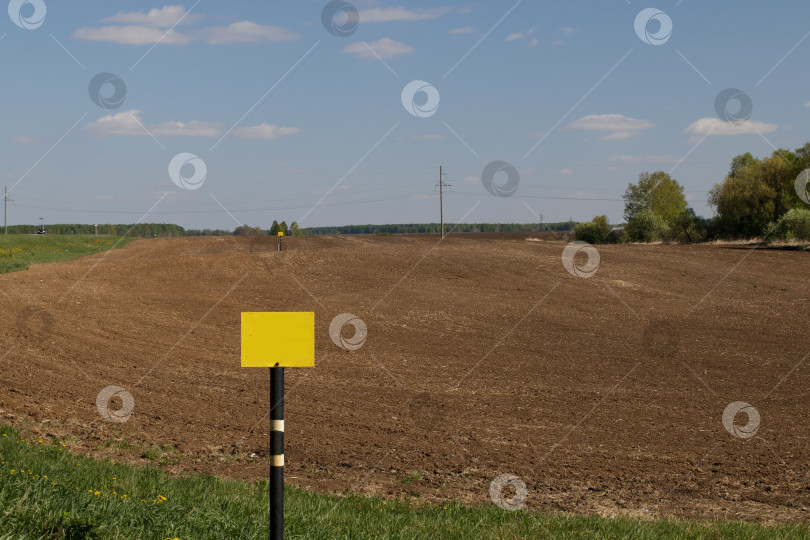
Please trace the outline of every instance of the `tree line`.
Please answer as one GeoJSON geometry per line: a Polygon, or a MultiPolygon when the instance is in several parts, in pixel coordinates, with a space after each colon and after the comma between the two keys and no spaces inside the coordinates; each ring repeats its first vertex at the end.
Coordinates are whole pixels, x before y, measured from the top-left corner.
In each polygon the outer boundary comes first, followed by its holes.
{"type": "Polygon", "coordinates": [[[299,228],[297,222],[293,222],[288,226],[285,221],[279,222],[274,220],[269,230],[265,230],[258,227],[252,227],[245,225],[236,228],[232,234],[239,236],[253,236],[266,235],[277,236],[281,233],[284,236],[298,236],[302,235],[302,231],[299,228]]]}
{"type": "MultiPolygon", "coordinates": [[[[316,227],[302,229],[304,235],[372,234],[440,234],[441,223],[427,223],[425,224],[398,224],[376,225],[357,225],[334,227],[316,227]]],[[[461,224],[445,224],[445,232],[478,233],[534,232],[553,231],[569,231],[573,226],[575,222],[562,222],[558,223],[511,224],[485,223],[461,224]]]]}
{"type": "MultiPolygon", "coordinates": [[[[273,221],[269,229],[244,225],[238,227],[233,230],[219,229],[185,229],[179,225],[169,224],[99,224],[97,229],[99,235],[127,236],[140,238],[194,236],[251,236],[266,235],[277,236],[280,231],[286,236],[360,234],[438,234],[440,230],[440,223],[414,224],[359,225],[327,227],[300,228],[296,221],[288,225],[285,221],[273,221]]],[[[572,229],[575,221],[554,223],[516,224],[481,223],[473,224],[445,224],[445,231],[462,232],[521,232],[568,231],[572,229]]],[[[96,230],[93,224],[50,224],[45,226],[49,234],[75,234],[92,235],[96,230]]],[[[10,234],[36,234],[40,226],[32,225],[15,225],[7,227],[10,234]]]]}
{"type": "MultiPolygon", "coordinates": [[[[591,221],[582,223],[568,222],[521,224],[501,223],[446,224],[446,231],[466,233],[525,233],[574,231],[575,238],[589,243],[666,241],[691,243],[719,239],[760,238],[771,240],[810,240],[810,186],[806,179],[799,181],[800,174],[810,174],[810,147],[809,143],[793,151],[778,149],[769,156],[758,158],[748,152],[732,158],[728,174],[708,192],[708,201],[717,214],[710,218],[699,217],[688,205],[682,184],[665,171],[641,172],[637,183],[630,183],[622,197],[625,203],[623,227],[611,229],[606,216],[597,216],[591,221]]],[[[441,229],[440,223],[422,223],[299,228],[297,222],[274,221],[269,229],[242,225],[232,231],[221,229],[186,229],[176,224],[99,224],[97,234],[138,237],[213,236],[232,235],[286,235],[395,234],[438,234],[441,229]]],[[[94,234],[96,227],[86,224],[54,224],[46,226],[49,234],[94,234]]],[[[14,234],[36,234],[39,227],[35,225],[14,225],[7,228],[14,234]]]]}
{"type": "MultiPolygon", "coordinates": [[[[285,236],[364,234],[439,234],[441,227],[440,223],[421,223],[402,224],[331,226],[304,228],[299,228],[297,223],[293,222],[288,226],[285,221],[274,221],[269,230],[247,225],[239,226],[233,231],[223,231],[206,229],[202,231],[196,230],[187,230],[185,235],[227,235],[250,236],[268,235],[277,236],[278,232],[283,232],[285,236]]],[[[468,233],[491,233],[561,231],[570,231],[577,222],[570,222],[521,224],[478,223],[470,224],[445,224],[445,231],[468,233]]]]}
{"type": "Polygon", "coordinates": [[[669,174],[662,171],[641,173],[638,182],[629,184],[623,196],[625,204],[624,216],[626,223],[621,234],[611,234],[605,216],[597,216],[590,222],[578,224],[575,229],[575,238],[590,243],[597,243],[618,241],[647,242],[655,241],[694,242],[719,239],[761,238],[765,240],[810,240],[810,188],[806,180],[798,181],[801,175],[810,168],[810,142],[795,151],[780,149],[761,159],[753,156],[750,152],[734,157],[724,180],[714,185],[708,196],[709,204],[717,211],[713,218],[699,217],[686,201],[683,186],[669,174]]]}
{"type": "MultiPolygon", "coordinates": [[[[177,237],[184,236],[188,233],[183,227],[173,224],[144,223],[146,224],[98,224],[97,229],[97,234],[102,235],[127,236],[140,238],[155,237],[177,237]]],[[[96,233],[96,225],[91,224],[45,224],[44,227],[49,234],[69,235],[74,234],[91,235],[96,233]]],[[[7,230],[11,234],[36,234],[41,226],[35,225],[10,225],[7,230]]]]}

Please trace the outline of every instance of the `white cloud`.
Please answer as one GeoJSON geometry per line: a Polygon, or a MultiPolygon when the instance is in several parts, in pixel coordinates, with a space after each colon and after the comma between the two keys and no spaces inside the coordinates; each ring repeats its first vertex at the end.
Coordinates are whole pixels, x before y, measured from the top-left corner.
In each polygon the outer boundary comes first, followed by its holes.
{"type": "Polygon", "coordinates": [[[160,28],[168,28],[178,24],[187,24],[199,20],[203,16],[188,14],[182,5],[169,5],[159,9],[154,8],[145,13],[143,12],[120,12],[113,16],[103,19],[102,22],[107,23],[132,24],[160,28]]]}
{"type": "Polygon", "coordinates": [[[441,7],[425,9],[416,9],[412,10],[404,7],[384,7],[382,8],[373,8],[360,11],[359,15],[361,23],[374,23],[400,21],[417,21],[437,18],[451,11],[451,9],[446,7],[441,7]]]}
{"type": "Polygon", "coordinates": [[[141,110],[131,110],[104,116],[84,128],[95,136],[111,135],[147,136],[151,133],[154,137],[167,136],[186,136],[215,137],[223,130],[224,124],[198,121],[192,121],[188,123],[178,122],[168,122],[144,126],[140,118],[141,110]]]}
{"type": "Polygon", "coordinates": [[[567,126],[567,129],[586,130],[615,131],[627,131],[647,129],[654,127],[653,123],[647,120],[642,120],[629,117],[619,114],[605,114],[603,115],[588,115],[573,122],[567,126]]]}
{"type": "Polygon", "coordinates": [[[451,29],[447,34],[454,35],[472,34],[478,32],[477,29],[471,26],[466,27],[451,29]]]}
{"type": "Polygon", "coordinates": [[[665,163],[676,163],[678,159],[670,155],[643,156],[629,155],[612,155],[608,157],[608,161],[615,162],[634,163],[643,162],[660,164],[665,163]]]}
{"type": "Polygon", "coordinates": [[[568,168],[565,168],[560,170],[555,174],[562,175],[573,175],[573,171],[572,170],[568,168]]]}
{"type": "MultiPolygon", "coordinates": [[[[188,137],[218,137],[225,133],[226,125],[220,122],[194,121],[185,122],[173,121],[155,124],[145,125],[140,117],[141,110],[132,110],[126,111],[105,116],[88,125],[83,128],[93,135],[101,137],[108,135],[142,136],[169,137],[183,136],[188,137]]],[[[271,124],[263,123],[256,126],[247,126],[235,129],[233,135],[240,138],[263,139],[271,139],[300,132],[299,128],[289,127],[279,127],[271,124]]]]}
{"type": "Polygon", "coordinates": [[[618,131],[599,138],[598,140],[611,141],[622,140],[626,140],[635,137],[640,132],[636,131],[618,131]]]}
{"type": "MultiPolygon", "coordinates": [[[[559,30],[560,33],[566,36],[571,36],[581,31],[578,29],[573,27],[567,26],[565,27],[561,27],[559,30]]],[[[565,45],[566,41],[560,38],[556,38],[551,44],[555,46],[560,46],[565,45]]]]}
{"type": "Polygon", "coordinates": [[[527,45],[531,47],[536,46],[540,41],[535,37],[533,35],[537,27],[533,27],[528,30],[523,32],[518,32],[510,34],[505,38],[505,42],[512,42],[522,40],[526,40],[532,38],[527,45]]]}
{"type": "Polygon", "coordinates": [[[186,44],[193,41],[193,37],[171,30],[167,32],[157,28],[133,25],[120,26],[88,27],[78,29],[72,37],[80,40],[106,42],[129,45],[146,45],[158,43],[167,44],[186,44]]]}
{"type": "Polygon", "coordinates": [[[179,22],[188,23],[202,19],[203,15],[187,15],[184,6],[174,5],[143,12],[120,12],[116,15],[103,19],[102,23],[119,23],[97,27],[84,27],[77,30],[72,37],[87,41],[108,42],[129,45],[172,44],[181,45],[201,40],[213,45],[220,45],[236,43],[263,43],[299,40],[298,34],[286,28],[261,24],[250,21],[240,21],[224,26],[216,26],[181,32],[174,29],[174,25],[179,22]]]}
{"type": "Polygon", "coordinates": [[[299,35],[293,31],[277,26],[264,25],[249,21],[241,21],[225,26],[207,28],[199,32],[207,43],[215,45],[237,43],[260,43],[293,41],[299,39],[299,35]]]}
{"type": "Polygon", "coordinates": [[[281,127],[271,124],[264,123],[254,126],[241,127],[234,130],[233,135],[239,138],[254,139],[274,139],[282,136],[298,134],[301,130],[295,127],[281,127]]]}
{"type": "Polygon", "coordinates": [[[9,141],[14,144],[33,144],[37,142],[36,138],[32,136],[23,135],[19,135],[10,138],[9,141]]]}
{"type": "Polygon", "coordinates": [[[366,44],[364,42],[352,43],[344,48],[343,52],[349,54],[354,54],[357,58],[366,59],[375,59],[376,57],[374,53],[382,59],[392,58],[397,56],[414,52],[414,47],[401,42],[395,41],[389,38],[384,38],[377,41],[366,44]]]}
{"type": "Polygon", "coordinates": [[[776,131],[779,127],[778,125],[754,121],[749,121],[738,123],[729,123],[715,117],[704,117],[691,124],[691,125],[683,131],[691,135],[690,140],[698,140],[704,136],[713,135],[730,135],[761,134],[770,133],[776,131]]]}
{"type": "Polygon", "coordinates": [[[173,137],[177,136],[200,137],[215,137],[219,136],[223,126],[221,123],[216,123],[201,121],[191,121],[187,123],[175,121],[171,121],[158,124],[151,125],[147,127],[154,137],[173,137]]]}

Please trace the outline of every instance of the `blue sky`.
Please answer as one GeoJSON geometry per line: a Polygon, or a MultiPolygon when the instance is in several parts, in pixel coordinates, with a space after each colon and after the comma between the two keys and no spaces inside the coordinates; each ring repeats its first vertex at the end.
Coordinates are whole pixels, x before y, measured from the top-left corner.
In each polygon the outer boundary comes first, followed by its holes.
{"type": "Polygon", "coordinates": [[[759,2],[633,1],[411,2],[359,0],[342,6],[322,1],[144,3],[85,1],[75,3],[13,0],[0,26],[0,63],[5,66],[0,134],[3,183],[10,187],[9,223],[66,222],[96,223],[168,222],[190,227],[232,228],[241,223],[268,227],[274,218],[306,226],[438,221],[437,167],[444,165],[452,189],[444,199],[447,222],[521,222],[583,220],[605,213],[612,222],[622,221],[622,191],[644,171],[672,170],[699,215],[713,215],[706,203],[706,191],[723,178],[732,156],[748,151],[763,157],[777,147],[793,149],[810,140],[808,3],[791,1],[776,8],[759,2]],[[496,159],[510,164],[520,173],[518,189],[509,197],[491,195],[480,182],[483,169],[496,159]],[[726,88],[738,89],[754,108],[735,124],[718,117],[724,110],[735,116],[740,100],[717,112],[715,99],[726,88]],[[341,7],[333,22],[342,29],[355,9],[360,22],[346,37],[328,32],[321,17],[326,6],[341,7]],[[101,86],[101,98],[90,99],[90,81],[103,72],[118,78],[101,86]],[[424,92],[401,96],[412,81],[439,100],[436,107],[424,92]],[[198,157],[180,159],[173,179],[168,166],[179,153],[198,157]]]}

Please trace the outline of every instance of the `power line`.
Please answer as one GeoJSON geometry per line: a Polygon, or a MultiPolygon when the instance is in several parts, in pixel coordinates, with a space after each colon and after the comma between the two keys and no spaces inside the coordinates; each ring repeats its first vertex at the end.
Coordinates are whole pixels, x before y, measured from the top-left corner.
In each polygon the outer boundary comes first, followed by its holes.
{"type": "MultiPolygon", "coordinates": [[[[81,213],[114,214],[142,214],[142,211],[119,210],[113,209],[102,210],[94,209],[80,209],[73,207],[67,208],[39,206],[33,205],[17,205],[22,208],[58,211],[64,211],[68,210],[81,213]]],[[[360,200],[356,201],[352,201],[328,203],[320,203],[317,207],[341,206],[409,199],[418,194],[410,194],[402,196],[360,200]]],[[[305,204],[301,205],[257,208],[239,209],[230,209],[235,213],[252,213],[310,208],[314,205],[305,204]]],[[[223,211],[220,209],[216,210],[186,210],[154,211],[150,215],[167,214],[219,214],[223,211]]]]}
{"type": "MultiPolygon", "coordinates": [[[[351,193],[334,193],[329,196],[333,198],[338,197],[349,197],[364,193],[381,191],[396,190],[416,186],[422,186],[434,183],[432,182],[417,182],[419,183],[406,184],[393,186],[361,189],[351,193]]],[[[312,199],[316,199],[321,197],[317,195],[313,196],[306,196],[282,198],[273,198],[274,201],[294,201],[312,199]]],[[[57,201],[28,197],[18,197],[18,199],[40,203],[46,203],[59,204],[65,201],[57,201]]],[[[248,204],[252,204],[257,201],[254,200],[246,202],[230,202],[231,205],[248,204]]],[[[200,206],[215,206],[220,207],[215,203],[200,203],[200,206]]],[[[108,204],[106,203],[98,203],[101,204],[108,204]]]]}

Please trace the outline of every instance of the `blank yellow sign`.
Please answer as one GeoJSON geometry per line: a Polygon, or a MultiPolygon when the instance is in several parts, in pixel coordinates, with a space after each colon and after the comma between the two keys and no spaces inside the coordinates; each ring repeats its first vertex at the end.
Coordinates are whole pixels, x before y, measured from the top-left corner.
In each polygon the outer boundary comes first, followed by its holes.
{"type": "Polygon", "coordinates": [[[314,312],[242,312],[241,317],[241,367],[315,367],[314,343],[314,312]]]}
{"type": "Polygon", "coordinates": [[[281,231],[276,234],[280,237],[283,237],[284,236],[284,232],[283,231],[281,231]]]}

